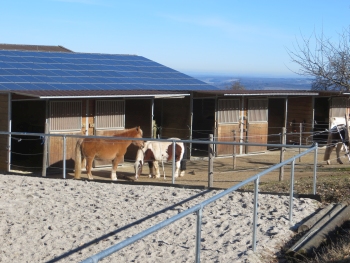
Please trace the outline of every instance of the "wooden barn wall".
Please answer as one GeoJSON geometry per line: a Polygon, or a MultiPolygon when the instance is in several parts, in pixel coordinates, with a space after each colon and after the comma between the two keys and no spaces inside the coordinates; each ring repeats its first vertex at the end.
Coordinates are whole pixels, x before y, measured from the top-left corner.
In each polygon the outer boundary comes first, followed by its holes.
{"type": "MultiPolygon", "coordinates": [[[[3,131],[8,131],[9,129],[8,124],[8,114],[9,116],[8,108],[9,104],[8,99],[8,95],[6,94],[1,94],[0,97],[0,130],[3,131]]],[[[8,153],[7,149],[8,145],[8,136],[4,135],[3,135],[1,136],[0,137],[0,170],[3,171],[7,171],[8,167],[7,165],[8,159],[8,153]]]]}
{"type": "MultiPolygon", "coordinates": [[[[249,114],[251,114],[249,111],[249,104],[251,99],[263,100],[267,99],[263,97],[258,97],[256,98],[250,98],[246,100],[245,104],[244,104],[246,108],[245,122],[245,133],[246,135],[245,142],[250,143],[267,144],[268,132],[268,119],[265,123],[265,121],[259,122],[249,122],[249,114]]],[[[246,146],[243,152],[247,154],[250,153],[266,151],[268,147],[264,146],[246,146]]],[[[267,106],[267,112],[268,110],[268,104],[267,106]]]]}
{"type": "MultiPolygon", "coordinates": [[[[268,124],[267,122],[260,122],[258,123],[249,123],[247,129],[247,138],[246,142],[251,143],[267,144],[268,124]]],[[[245,152],[248,153],[258,152],[267,150],[267,146],[247,146],[245,152]]]]}
{"type": "Polygon", "coordinates": [[[189,139],[190,135],[190,97],[186,97],[182,99],[163,99],[162,116],[162,123],[161,121],[162,130],[161,137],[166,138],[177,137],[181,139],[189,139]]]}
{"type": "MultiPolygon", "coordinates": [[[[56,137],[57,136],[50,136],[48,144],[49,153],[47,154],[49,155],[48,160],[49,167],[54,168],[62,168],[63,166],[63,136],[56,137]]],[[[78,139],[76,138],[66,137],[66,167],[70,169],[74,169],[75,153],[75,146],[78,139]]],[[[80,132],[64,132],[64,134],[75,135],[82,135],[82,133],[80,132]]],[[[55,132],[51,132],[51,134],[61,134],[63,135],[63,133],[55,132]]]]}
{"type": "MultiPolygon", "coordinates": [[[[217,140],[220,142],[231,142],[235,141],[236,142],[240,142],[239,137],[240,139],[240,130],[239,123],[235,124],[218,124],[217,133],[217,140]],[[236,135],[234,141],[234,129],[236,135]]],[[[216,149],[217,156],[233,155],[234,151],[234,146],[230,145],[217,144],[216,149]]],[[[236,154],[239,154],[239,146],[236,146],[236,154]]]]}
{"type": "MultiPolygon", "coordinates": [[[[64,132],[56,131],[50,131],[50,134],[58,134],[81,135],[81,139],[86,135],[95,135],[94,128],[93,123],[94,125],[95,104],[95,100],[82,100],[82,124],[81,131],[64,132]]],[[[51,136],[49,140],[48,147],[48,163],[49,167],[56,168],[56,167],[60,168],[63,167],[63,136],[55,137],[57,136],[51,136]]],[[[74,138],[66,137],[66,167],[70,169],[74,169],[75,155],[75,146],[78,138],[74,138]]]]}
{"type": "MultiPolygon", "coordinates": [[[[300,123],[302,123],[302,131],[306,133],[312,132],[313,122],[313,101],[312,97],[298,97],[294,98],[288,98],[287,122],[286,130],[288,135],[287,135],[286,139],[287,143],[295,143],[299,144],[300,123]],[[294,134],[288,134],[289,133],[296,133],[294,134]]],[[[303,134],[302,139],[302,144],[310,143],[311,139],[309,134],[303,134]],[[310,138],[310,140],[307,139],[310,138]]]]}

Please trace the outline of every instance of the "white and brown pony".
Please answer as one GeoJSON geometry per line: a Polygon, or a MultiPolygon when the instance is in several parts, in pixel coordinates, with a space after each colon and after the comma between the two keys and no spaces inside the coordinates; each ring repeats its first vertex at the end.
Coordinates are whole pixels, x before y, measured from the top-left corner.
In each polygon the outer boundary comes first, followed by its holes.
{"type": "Polygon", "coordinates": [[[75,172],[74,179],[80,179],[81,175],[81,169],[82,163],[85,158],[86,162],[86,169],[88,177],[91,181],[93,179],[91,171],[93,161],[96,157],[101,159],[110,160],[112,161],[111,180],[117,180],[116,170],[118,165],[122,160],[127,150],[128,146],[132,143],[138,147],[142,147],[144,142],[141,140],[133,140],[129,138],[142,138],[143,132],[139,126],[134,128],[117,131],[112,137],[124,137],[129,139],[116,138],[108,139],[91,138],[79,139],[76,144],[75,153],[75,172]]]}
{"type": "Polygon", "coordinates": [[[324,162],[325,160],[329,166],[330,162],[330,156],[333,149],[334,147],[336,150],[337,161],[339,164],[343,164],[343,163],[340,157],[340,153],[342,148],[344,147],[349,159],[348,151],[349,141],[349,131],[348,120],[344,117],[333,117],[330,121],[330,128],[328,132],[328,136],[327,147],[325,151],[324,158],[324,162]]]}
{"type": "MultiPolygon", "coordinates": [[[[137,152],[136,159],[134,164],[135,174],[135,179],[137,180],[142,172],[143,163],[148,162],[149,168],[149,177],[156,178],[160,178],[159,162],[168,162],[173,160],[173,148],[175,144],[175,167],[176,167],[174,176],[176,177],[185,175],[186,165],[186,161],[184,158],[185,151],[185,147],[183,142],[179,142],[173,143],[174,140],[181,140],[178,138],[168,138],[169,142],[165,141],[145,141],[143,148],[139,148],[137,152]]],[[[165,179],[164,166],[163,168],[164,179],[165,179]]]]}

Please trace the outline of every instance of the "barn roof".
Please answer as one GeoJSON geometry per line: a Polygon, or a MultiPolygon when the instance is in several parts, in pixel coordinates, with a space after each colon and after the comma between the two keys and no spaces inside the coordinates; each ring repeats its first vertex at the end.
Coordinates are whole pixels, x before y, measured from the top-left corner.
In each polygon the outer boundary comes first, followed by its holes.
{"type": "Polygon", "coordinates": [[[0,50],[0,92],[11,92],[30,95],[39,97],[45,94],[50,97],[65,96],[76,94],[96,96],[96,94],[104,94],[109,93],[114,95],[116,91],[128,94],[137,94],[141,91],[173,91],[178,94],[181,91],[212,90],[216,90],[217,88],[206,83],[172,69],[141,56],[133,55],[121,55],[67,52],[54,52],[11,50],[0,50]]]}
{"type": "Polygon", "coordinates": [[[74,52],[62,46],[58,45],[59,46],[41,45],[34,45],[16,44],[1,44],[0,42],[0,50],[14,50],[41,51],[46,51],[65,52],[74,52]]]}

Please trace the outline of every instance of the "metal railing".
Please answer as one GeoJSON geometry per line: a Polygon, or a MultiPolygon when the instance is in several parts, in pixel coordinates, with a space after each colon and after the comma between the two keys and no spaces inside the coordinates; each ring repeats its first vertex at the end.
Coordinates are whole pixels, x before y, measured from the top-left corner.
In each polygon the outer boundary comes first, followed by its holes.
{"type": "MultiPolygon", "coordinates": [[[[251,177],[196,205],[139,233],[88,258],[82,261],[83,263],[93,262],[97,262],[102,259],[141,239],[173,223],[182,218],[195,213],[197,214],[196,237],[196,262],[200,262],[201,227],[202,221],[202,212],[204,207],[221,198],[254,181],[254,199],[252,239],[253,239],[252,246],[253,251],[256,252],[257,221],[258,205],[258,189],[260,177],[289,164],[291,165],[289,200],[289,220],[291,225],[293,221],[293,210],[294,176],[295,160],[302,156],[314,151],[313,176],[313,194],[316,194],[316,180],[317,158],[317,153],[318,147],[317,143],[311,146],[299,145],[268,144],[229,142],[208,141],[186,140],[180,140],[182,143],[196,143],[207,144],[209,147],[215,144],[238,145],[275,147],[294,148],[305,148],[306,150],[259,173],[251,177]]],[[[81,138],[99,138],[119,140],[137,140],[160,141],[169,141],[168,139],[134,138],[103,136],[87,136],[77,135],[55,134],[29,133],[7,132],[0,132],[0,134],[12,136],[10,135],[42,136],[41,137],[46,138],[50,136],[58,137],[62,137],[63,145],[63,154],[62,158],[63,162],[63,172],[62,177],[66,179],[66,137],[81,138]]],[[[172,177],[172,181],[174,184],[175,164],[175,147],[173,147],[172,177]]],[[[173,144],[180,141],[179,140],[170,140],[173,144]]],[[[46,170],[46,165],[42,167],[46,170]]]]}
{"type": "Polygon", "coordinates": [[[256,252],[257,223],[258,203],[258,187],[260,178],[268,173],[288,164],[291,164],[291,180],[289,196],[289,221],[292,226],[293,212],[292,214],[293,203],[294,181],[294,172],[295,160],[300,157],[314,151],[314,182],[313,189],[315,194],[316,190],[316,178],[317,156],[317,143],[310,148],[303,152],[287,160],[273,166],[263,171],[212,197],[190,208],[143,231],[125,240],[82,261],[82,263],[88,263],[97,262],[102,259],[143,238],[185,217],[194,213],[197,213],[196,236],[196,262],[200,263],[201,228],[202,222],[202,212],[204,207],[249,183],[254,181],[254,198],[253,221],[253,230],[252,228],[253,235],[252,239],[253,239],[252,247],[254,252],[256,252]]]}

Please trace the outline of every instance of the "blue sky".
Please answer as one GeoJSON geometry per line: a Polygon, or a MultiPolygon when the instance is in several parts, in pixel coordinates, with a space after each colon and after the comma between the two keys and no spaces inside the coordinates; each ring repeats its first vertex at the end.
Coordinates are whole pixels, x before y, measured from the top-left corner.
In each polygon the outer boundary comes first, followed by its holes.
{"type": "Polygon", "coordinates": [[[76,52],[120,54],[133,54],[142,56],[187,74],[222,74],[236,76],[267,76],[271,77],[298,76],[289,69],[298,70],[297,66],[291,63],[287,52],[302,35],[309,37],[315,32],[323,34],[336,40],[339,33],[350,26],[350,2],[343,0],[332,1],[318,0],[277,0],[273,1],[213,0],[138,0],[23,0],[3,0],[0,5],[0,43],[44,45],[61,45],[76,52]]]}

